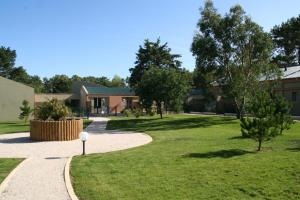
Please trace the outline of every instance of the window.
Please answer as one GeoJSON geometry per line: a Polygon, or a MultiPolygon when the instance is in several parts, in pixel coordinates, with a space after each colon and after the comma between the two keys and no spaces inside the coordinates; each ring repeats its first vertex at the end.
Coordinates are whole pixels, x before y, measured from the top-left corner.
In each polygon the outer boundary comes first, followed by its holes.
{"type": "Polygon", "coordinates": [[[297,92],[292,92],[292,101],[296,101],[297,99],[297,92]]]}

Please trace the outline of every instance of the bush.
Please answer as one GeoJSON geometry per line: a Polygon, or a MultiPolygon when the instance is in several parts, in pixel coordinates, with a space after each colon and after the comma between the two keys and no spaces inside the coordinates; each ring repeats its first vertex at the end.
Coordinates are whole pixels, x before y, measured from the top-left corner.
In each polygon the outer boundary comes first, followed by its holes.
{"type": "Polygon", "coordinates": [[[132,111],[130,109],[126,109],[121,112],[127,117],[130,117],[132,115],[132,111]]]}
{"type": "Polygon", "coordinates": [[[29,105],[29,102],[27,100],[23,100],[22,105],[20,108],[21,112],[19,116],[19,119],[24,119],[24,120],[26,124],[33,111],[29,105]]]}
{"type": "Polygon", "coordinates": [[[42,103],[37,110],[37,115],[38,119],[45,120],[54,120],[56,121],[61,120],[65,118],[70,115],[70,110],[68,107],[61,103],[59,103],[57,99],[53,99],[49,101],[42,103]]]}
{"type": "Polygon", "coordinates": [[[143,112],[142,114],[142,109],[138,108],[135,108],[135,110],[134,108],[132,112],[136,118],[140,118],[138,117],[142,116],[143,112]]]}
{"type": "Polygon", "coordinates": [[[272,98],[269,92],[261,90],[263,91],[257,91],[255,95],[254,95],[249,103],[248,110],[252,117],[242,118],[241,121],[241,131],[243,136],[252,138],[258,142],[258,151],[261,151],[262,142],[268,140],[281,134],[283,129],[288,129],[290,124],[286,125],[290,119],[289,114],[281,110],[280,112],[277,108],[286,105],[284,99],[276,100],[272,98]]]}

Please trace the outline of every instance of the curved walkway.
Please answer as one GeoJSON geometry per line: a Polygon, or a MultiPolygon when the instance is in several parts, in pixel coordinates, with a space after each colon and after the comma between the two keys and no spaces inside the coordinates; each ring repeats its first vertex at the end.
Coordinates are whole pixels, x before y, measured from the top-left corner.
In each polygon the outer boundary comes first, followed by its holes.
{"type": "MultiPolygon", "coordinates": [[[[70,200],[65,184],[63,174],[65,165],[69,157],[76,155],[80,155],[82,152],[82,142],[79,140],[60,142],[32,142],[29,138],[29,133],[18,133],[14,134],[0,135],[0,157],[6,157],[10,158],[15,157],[26,158],[28,159],[20,169],[16,173],[9,182],[4,192],[0,196],[0,200],[70,200]]],[[[102,153],[130,148],[146,144],[152,141],[151,137],[145,134],[141,133],[114,131],[109,131],[105,130],[108,119],[106,118],[94,118],[94,122],[87,127],[85,131],[89,132],[89,137],[86,143],[86,153],[102,153]]]]}

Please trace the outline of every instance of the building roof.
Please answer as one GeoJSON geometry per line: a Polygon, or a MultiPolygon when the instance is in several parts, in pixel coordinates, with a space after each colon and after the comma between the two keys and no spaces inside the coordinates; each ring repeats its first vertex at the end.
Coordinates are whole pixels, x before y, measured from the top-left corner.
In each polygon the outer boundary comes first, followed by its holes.
{"type": "Polygon", "coordinates": [[[72,83],[71,88],[72,93],[77,94],[79,97],[80,93],[80,90],[83,85],[85,86],[94,87],[105,87],[98,84],[89,82],[81,81],[76,81],[72,83]]]}
{"type": "Polygon", "coordinates": [[[203,89],[191,89],[189,93],[189,95],[194,96],[198,95],[202,95],[203,93],[203,89]]]}
{"type": "Polygon", "coordinates": [[[283,70],[283,74],[282,79],[297,78],[299,78],[300,76],[300,66],[295,66],[291,67],[287,67],[286,70],[283,70]]]}
{"type": "Polygon", "coordinates": [[[88,94],[93,94],[108,95],[119,96],[117,95],[126,96],[135,96],[135,94],[133,90],[131,88],[127,87],[100,87],[102,86],[95,87],[85,86],[86,90],[87,90],[88,94]]]}

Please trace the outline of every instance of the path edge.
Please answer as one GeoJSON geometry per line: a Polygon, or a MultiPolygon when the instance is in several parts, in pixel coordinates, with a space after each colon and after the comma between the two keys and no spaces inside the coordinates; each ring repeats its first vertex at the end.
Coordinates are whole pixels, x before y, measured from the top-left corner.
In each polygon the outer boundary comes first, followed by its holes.
{"type": "Polygon", "coordinates": [[[72,186],[70,175],[70,166],[73,156],[72,156],[70,157],[69,157],[65,166],[64,173],[65,184],[67,189],[67,191],[71,200],[79,200],[79,199],[76,195],[72,186]]]}
{"type": "Polygon", "coordinates": [[[5,192],[6,188],[7,188],[8,184],[10,181],[20,168],[22,168],[25,164],[26,163],[31,159],[29,158],[27,158],[25,159],[12,170],[2,182],[0,185],[0,195],[5,192]]]}

